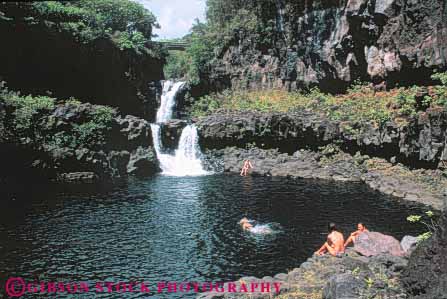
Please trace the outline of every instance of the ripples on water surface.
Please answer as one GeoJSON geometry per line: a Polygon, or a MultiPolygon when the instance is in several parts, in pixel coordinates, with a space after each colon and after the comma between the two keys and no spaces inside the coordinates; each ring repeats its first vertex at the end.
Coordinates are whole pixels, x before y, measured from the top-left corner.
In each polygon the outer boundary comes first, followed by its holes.
{"type": "MultiPolygon", "coordinates": [[[[57,186],[22,189],[15,201],[7,201],[0,213],[0,273],[2,277],[18,276],[56,281],[220,281],[236,280],[242,276],[258,276],[273,275],[296,267],[314,252],[325,239],[324,233],[328,221],[336,221],[347,236],[359,221],[366,223],[370,229],[387,233],[399,238],[406,234],[420,233],[420,228],[407,223],[405,219],[408,214],[421,212],[421,207],[401,203],[372,191],[361,184],[320,182],[303,180],[293,181],[282,179],[215,175],[199,177],[176,177],[158,176],[142,180],[135,179],[117,186],[102,187],[77,185],[68,187],[57,186]],[[280,223],[282,230],[278,234],[260,236],[241,231],[237,223],[244,215],[261,223],[280,223]]],[[[145,296],[140,294],[126,294],[126,297],[145,296]]]]}

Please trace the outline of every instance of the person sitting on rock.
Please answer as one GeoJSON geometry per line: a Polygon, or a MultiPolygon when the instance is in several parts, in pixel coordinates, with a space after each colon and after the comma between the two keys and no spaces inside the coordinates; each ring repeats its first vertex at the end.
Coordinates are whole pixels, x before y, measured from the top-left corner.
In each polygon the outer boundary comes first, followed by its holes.
{"type": "Polygon", "coordinates": [[[249,169],[253,168],[253,166],[250,160],[248,159],[244,161],[243,166],[241,170],[241,171],[240,175],[242,176],[246,176],[249,170],[249,169]]]}
{"type": "Polygon", "coordinates": [[[364,224],[362,223],[358,223],[357,227],[357,231],[353,232],[350,236],[346,241],[344,245],[345,249],[351,242],[354,243],[355,243],[356,238],[361,234],[365,232],[368,232],[368,230],[364,224]]]}
{"type": "Polygon", "coordinates": [[[333,256],[341,256],[342,253],[344,253],[344,238],[343,234],[338,231],[337,230],[336,226],[334,223],[330,223],[328,226],[329,233],[327,238],[327,242],[325,242],[321,248],[315,253],[318,255],[322,255],[326,252],[328,252],[333,256]]]}
{"type": "Polygon", "coordinates": [[[253,228],[253,226],[250,222],[248,218],[245,217],[241,219],[239,223],[242,227],[245,230],[249,230],[253,228]]]}

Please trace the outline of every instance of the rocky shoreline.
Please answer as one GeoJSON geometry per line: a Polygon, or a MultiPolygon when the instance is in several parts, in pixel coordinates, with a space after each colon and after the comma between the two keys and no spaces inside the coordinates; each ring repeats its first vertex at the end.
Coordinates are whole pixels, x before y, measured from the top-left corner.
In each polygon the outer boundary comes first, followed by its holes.
{"type": "Polygon", "coordinates": [[[259,299],[270,298],[287,299],[311,299],[323,298],[327,299],[391,298],[395,299],[406,298],[405,289],[399,283],[403,270],[408,264],[408,258],[384,254],[372,257],[362,256],[350,248],[341,258],[328,255],[310,257],[298,268],[294,269],[287,273],[279,273],[272,277],[268,276],[262,278],[250,277],[243,277],[234,283],[238,285],[258,282],[281,283],[280,294],[267,293],[237,294],[220,294],[216,292],[204,293],[197,297],[201,299],[244,298],[259,299]]]}
{"type": "MultiPolygon", "coordinates": [[[[331,121],[324,116],[308,111],[287,113],[230,112],[224,111],[196,120],[202,148],[204,148],[207,161],[219,160],[223,171],[237,173],[241,170],[242,160],[249,159],[254,163],[253,175],[344,181],[364,181],[370,188],[395,197],[428,205],[439,211],[442,207],[442,199],[447,189],[447,179],[443,162],[447,157],[445,127],[447,127],[447,118],[445,110],[429,110],[409,119],[405,125],[390,121],[380,127],[368,122],[347,125],[340,122],[331,121]]],[[[175,135],[176,130],[172,126],[168,129],[171,137],[175,135]]]]}
{"type": "Polygon", "coordinates": [[[408,236],[404,237],[400,243],[392,237],[374,233],[367,233],[359,237],[354,247],[348,248],[344,254],[339,257],[334,257],[328,254],[320,256],[314,254],[298,267],[288,272],[260,278],[252,277],[243,277],[234,283],[237,289],[244,284],[251,284],[264,282],[281,284],[279,293],[268,293],[256,292],[248,294],[239,294],[221,293],[213,291],[198,295],[199,299],[245,298],[256,299],[270,298],[285,299],[358,299],[375,298],[402,299],[413,298],[424,299],[445,298],[447,282],[447,276],[445,264],[447,260],[445,259],[447,235],[443,225],[447,218],[447,213],[443,213],[439,230],[431,240],[418,244],[416,238],[408,236]],[[385,241],[379,238],[388,238],[394,242],[385,241]],[[378,237],[372,243],[373,235],[378,237]]]}
{"type": "Polygon", "coordinates": [[[364,182],[371,188],[378,191],[402,199],[422,203],[440,211],[442,207],[444,193],[447,187],[447,180],[441,170],[419,169],[412,170],[401,164],[393,164],[383,159],[359,155],[352,156],[335,147],[329,146],[317,152],[306,150],[300,150],[291,155],[273,150],[265,150],[257,148],[243,149],[232,147],[219,150],[210,150],[206,152],[207,160],[215,162],[215,158],[221,162],[221,170],[232,173],[239,173],[244,159],[250,159],[254,167],[251,175],[262,176],[277,176],[295,179],[312,179],[329,180],[349,182],[364,182]]]}

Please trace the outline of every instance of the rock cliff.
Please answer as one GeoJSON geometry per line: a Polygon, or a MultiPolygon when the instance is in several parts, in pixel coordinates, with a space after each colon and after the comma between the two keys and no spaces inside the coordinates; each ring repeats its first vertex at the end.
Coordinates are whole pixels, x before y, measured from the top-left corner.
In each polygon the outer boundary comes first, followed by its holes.
{"type": "Polygon", "coordinates": [[[222,49],[216,62],[211,69],[211,78],[221,78],[221,82],[227,82],[234,88],[283,88],[293,90],[300,88],[318,85],[322,90],[332,92],[341,92],[355,80],[369,81],[389,87],[398,85],[429,84],[432,71],[447,69],[447,3],[442,0],[415,1],[411,0],[353,0],[309,1],[276,0],[278,1],[241,2],[242,7],[263,21],[264,31],[236,30],[222,49]]]}
{"type": "Polygon", "coordinates": [[[447,290],[447,210],[445,210],[443,215],[437,232],[435,236],[417,248],[413,253],[410,258],[408,266],[404,272],[403,277],[403,281],[412,298],[424,299],[439,298],[439,299],[446,298],[447,290]]]}
{"type": "Polygon", "coordinates": [[[155,57],[148,52],[139,53],[132,49],[120,49],[111,38],[101,37],[84,43],[77,40],[70,31],[60,29],[56,23],[23,17],[23,10],[14,6],[2,5],[0,9],[0,35],[3,41],[0,50],[0,80],[7,81],[9,87],[27,94],[43,94],[48,91],[58,98],[65,98],[74,97],[83,101],[92,103],[118,107],[123,114],[130,114],[153,120],[158,106],[157,101],[157,95],[160,91],[159,80],[163,80],[163,71],[164,59],[155,57]]]}
{"type": "Polygon", "coordinates": [[[300,149],[314,149],[335,142],[348,152],[354,153],[358,151],[373,156],[387,158],[416,166],[420,165],[436,169],[441,160],[447,160],[446,138],[447,120],[446,110],[440,109],[431,109],[426,112],[421,112],[404,126],[391,121],[380,127],[366,121],[352,124],[348,127],[344,127],[342,122],[332,121],[319,114],[307,111],[288,113],[259,113],[255,112],[227,113],[218,113],[199,119],[197,123],[199,131],[201,145],[210,148],[222,148],[228,146],[234,146],[245,147],[247,143],[252,143],[261,148],[277,148],[282,152],[291,154],[300,149]]]}
{"type": "Polygon", "coordinates": [[[104,120],[106,116],[100,113],[104,106],[71,102],[55,104],[52,108],[41,108],[31,115],[31,125],[26,127],[23,123],[23,110],[6,102],[0,97],[0,162],[2,166],[0,172],[0,178],[23,180],[28,177],[33,180],[37,179],[71,181],[91,181],[99,178],[106,179],[122,177],[128,174],[146,175],[158,172],[158,163],[152,147],[151,129],[148,122],[135,116],[121,116],[113,110],[107,116],[111,119],[104,120]]]}

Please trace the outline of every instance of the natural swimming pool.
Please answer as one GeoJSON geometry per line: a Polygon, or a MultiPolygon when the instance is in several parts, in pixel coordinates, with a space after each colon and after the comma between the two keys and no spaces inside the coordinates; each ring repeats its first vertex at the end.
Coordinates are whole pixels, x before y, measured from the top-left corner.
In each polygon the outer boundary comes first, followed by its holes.
{"type": "MultiPolygon", "coordinates": [[[[5,200],[8,204],[0,211],[0,272],[2,279],[13,276],[29,279],[53,281],[113,281],[145,281],[155,283],[161,281],[232,281],[244,276],[269,276],[297,267],[315,251],[325,239],[327,221],[337,222],[346,237],[359,221],[366,223],[370,229],[392,235],[400,240],[405,234],[419,234],[422,228],[406,222],[406,216],[425,210],[420,206],[401,202],[373,191],[361,184],[257,177],[248,177],[220,174],[194,177],[172,177],[160,175],[144,179],[135,179],[111,185],[76,185],[66,186],[58,185],[21,188],[15,201],[5,200]],[[238,222],[244,215],[261,223],[278,223],[281,227],[279,232],[269,235],[254,235],[241,230],[238,222]]],[[[113,294],[117,297],[148,297],[140,293],[113,294]]],[[[171,294],[173,298],[181,295],[171,294]]],[[[111,294],[103,294],[109,298],[111,294]]]]}

